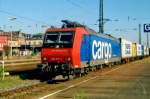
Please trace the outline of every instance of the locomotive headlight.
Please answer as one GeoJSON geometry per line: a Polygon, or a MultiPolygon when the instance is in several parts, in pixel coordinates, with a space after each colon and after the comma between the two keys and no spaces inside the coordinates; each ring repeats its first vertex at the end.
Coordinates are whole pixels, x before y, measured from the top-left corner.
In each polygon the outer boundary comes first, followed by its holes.
{"type": "Polygon", "coordinates": [[[77,65],[73,66],[76,68],[79,68],[79,66],[77,65]]]}
{"type": "Polygon", "coordinates": [[[47,61],[47,58],[45,57],[44,56],[43,61],[47,61]]]}
{"type": "Polygon", "coordinates": [[[67,58],[64,60],[69,61],[71,60],[71,58],[67,58]]]}
{"type": "Polygon", "coordinates": [[[68,61],[72,60],[70,59],[72,58],[67,58],[68,61]]]}

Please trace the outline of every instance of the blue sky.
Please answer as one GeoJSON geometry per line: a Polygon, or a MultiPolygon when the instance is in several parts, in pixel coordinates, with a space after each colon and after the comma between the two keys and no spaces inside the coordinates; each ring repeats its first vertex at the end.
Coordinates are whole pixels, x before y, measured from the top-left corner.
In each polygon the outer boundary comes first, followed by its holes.
{"type": "MultiPolygon", "coordinates": [[[[61,22],[59,22],[63,19],[68,19],[73,21],[77,21],[81,23],[85,24],[90,27],[97,31],[98,31],[98,26],[94,24],[98,24],[99,6],[99,0],[0,0],[0,29],[7,31],[16,30],[21,30],[24,32],[29,33],[33,33],[44,32],[46,28],[41,28],[42,25],[48,25],[61,26],[61,22]],[[17,19],[13,21],[8,20],[14,17],[18,18],[17,19]]],[[[105,25],[105,33],[111,34],[117,37],[122,37],[128,39],[132,41],[138,42],[138,24],[150,23],[150,17],[149,8],[150,0],[104,0],[104,18],[110,19],[113,21],[106,22],[105,25]],[[114,21],[117,20],[119,21],[114,21]]],[[[146,34],[144,34],[142,29],[142,40],[145,45],[146,42],[146,34]]]]}

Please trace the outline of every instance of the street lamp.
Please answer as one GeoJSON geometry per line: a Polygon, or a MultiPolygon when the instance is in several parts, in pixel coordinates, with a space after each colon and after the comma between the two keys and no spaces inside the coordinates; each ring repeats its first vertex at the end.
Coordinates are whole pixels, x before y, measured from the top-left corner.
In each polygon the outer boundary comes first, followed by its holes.
{"type": "Polygon", "coordinates": [[[28,36],[29,35],[25,34],[25,57],[27,54],[27,44],[26,40],[28,40],[28,36]]]}
{"type": "MultiPolygon", "coordinates": [[[[11,46],[10,46],[11,48],[10,53],[12,57],[12,37],[13,31],[11,31],[11,46]]],[[[13,21],[17,19],[16,17],[11,17],[13,18],[8,18],[8,20],[13,21]]]]}

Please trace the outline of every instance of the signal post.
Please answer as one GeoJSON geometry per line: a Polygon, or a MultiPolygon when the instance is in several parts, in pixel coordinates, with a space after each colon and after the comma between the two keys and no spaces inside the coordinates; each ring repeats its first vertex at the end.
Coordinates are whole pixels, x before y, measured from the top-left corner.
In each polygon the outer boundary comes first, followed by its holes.
{"type": "Polygon", "coordinates": [[[149,49],[149,38],[150,28],[150,24],[144,24],[144,28],[143,26],[144,30],[144,32],[147,33],[147,46],[149,49]]]}

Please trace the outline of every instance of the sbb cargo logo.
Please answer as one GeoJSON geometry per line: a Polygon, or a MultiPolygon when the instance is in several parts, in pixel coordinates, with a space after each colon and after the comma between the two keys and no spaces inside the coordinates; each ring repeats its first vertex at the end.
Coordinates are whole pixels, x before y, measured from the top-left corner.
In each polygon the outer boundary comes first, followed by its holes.
{"type": "Polygon", "coordinates": [[[111,44],[106,42],[98,41],[94,40],[92,46],[92,55],[94,60],[99,59],[106,59],[104,60],[109,61],[107,60],[111,58],[112,50],[111,44]]]}

